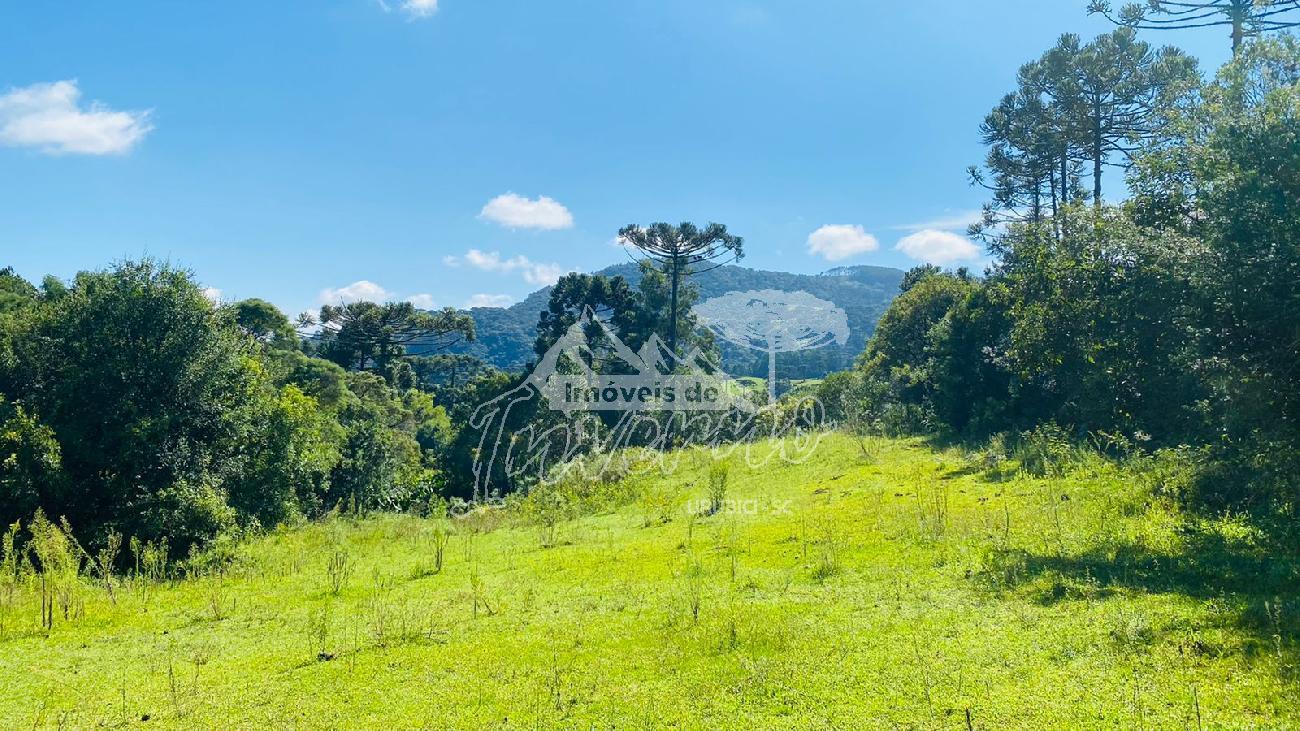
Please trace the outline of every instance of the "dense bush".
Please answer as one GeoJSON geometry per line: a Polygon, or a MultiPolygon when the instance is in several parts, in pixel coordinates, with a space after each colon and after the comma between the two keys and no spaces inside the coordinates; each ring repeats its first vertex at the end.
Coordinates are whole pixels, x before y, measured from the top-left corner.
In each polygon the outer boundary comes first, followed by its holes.
{"type": "MultiPolygon", "coordinates": [[[[1200,93],[1159,110],[1164,123],[1138,144],[1129,173],[1133,199],[1115,207],[1053,198],[1050,214],[1039,204],[1017,212],[1018,202],[1037,201],[1045,178],[998,178],[1004,194],[993,206],[1000,227],[982,230],[997,258],[980,281],[922,266],[905,276],[904,290],[885,314],[852,378],[827,379],[824,396],[862,395],[849,411],[868,415],[886,430],[939,431],[974,440],[1001,433],[1015,435],[1027,469],[1044,471],[1087,434],[1115,435],[1129,444],[1158,448],[1203,443],[1211,450],[1178,496],[1217,508],[1267,508],[1293,515],[1298,501],[1300,426],[1300,173],[1300,41],[1284,36],[1250,43],[1200,93]]],[[[1014,141],[998,138],[999,153],[989,159],[1005,174],[1020,163],[1006,156],[1014,141]]]]}
{"type": "Polygon", "coordinates": [[[175,556],[236,526],[269,527],[342,504],[358,510],[405,507],[442,489],[438,453],[453,439],[447,412],[426,393],[397,389],[382,377],[368,372],[353,373],[299,351],[299,339],[279,312],[260,299],[215,307],[186,271],[150,260],[120,263],[106,271],[79,274],[68,287],[49,282],[40,290],[5,272],[0,278],[0,459],[0,523],[28,520],[36,511],[66,519],[92,549],[113,532],[145,541],[169,540],[175,556]]]}
{"type": "MultiPolygon", "coordinates": [[[[34,303],[24,328],[15,338],[16,399],[49,428],[60,446],[62,479],[46,483],[62,489],[44,492],[38,501],[48,514],[66,517],[75,526],[93,532],[111,528],[148,538],[171,534],[182,544],[210,537],[232,520],[221,487],[242,466],[242,449],[255,425],[256,368],[251,345],[228,326],[186,273],[152,262],[118,264],[112,271],[80,274],[64,296],[53,302],[34,303]]],[[[28,516],[4,515],[6,521],[28,516]]]]}

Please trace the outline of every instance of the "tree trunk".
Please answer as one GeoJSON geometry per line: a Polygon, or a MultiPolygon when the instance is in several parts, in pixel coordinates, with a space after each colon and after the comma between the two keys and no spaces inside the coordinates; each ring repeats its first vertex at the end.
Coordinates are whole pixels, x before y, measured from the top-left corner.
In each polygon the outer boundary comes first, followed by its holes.
{"type": "Polygon", "coordinates": [[[671,263],[670,276],[671,280],[670,285],[670,331],[668,335],[668,345],[674,356],[677,356],[678,309],[678,285],[680,275],[678,261],[675,257],[671,263]]]}
{"type": "Polygon", "coordinates": [[[776,401],[776,353],[775,344],[773,339],[769,339],[768,348],[768,388],[769,404],[774,404],[776,401]]]}
{"type": "Polygon", "coordinates": [[[1059,224],[1060,238],[1064,238],[1066,225],[1066,212],[1069,202],[1068,161],[1068,143],[1062,145],[1060,161],[1060,198],[1061,204],[1060,215],[1061,219],[1059,224]]]}
{"type": "Polygon", "coordinates": [[[1063,209],[1068,202],[1068,193],[1069,189],[1068,180],[1068,145],[1063,145],[1060,160],[1060,174],[1061,196],[1060,194],[1063,209]]]}
{"type": "Polygon", "coordinates": [[[1058,188],[1056,173],[1054,169],[1054,165],[1048,165],[1051,170],[1049,174],[1049,180],[1051,199],[1052,226],[1054,238],[1059,241],[1060,237],[1059,225],[1058,188]]]}
{"type": "Polygon", "coordinates": [[[1237,55],[1244,38],[1244,23],[1247,16],[1251,11],[1249,4],[1251,0],[1236,0],[1231,11],[1232,27],[1231,36],[1233,57],[1237,55]]]}
{"type": "Polygon", "coordinates": [[[1101,103],[1098,97],[1094,102],[1093,159],[1093,171],[1094,185],[1093,198],[1095,207],[1100,207],[1102,203],[1102,185],[1103,143],[1101,111],[1101,103]]]}

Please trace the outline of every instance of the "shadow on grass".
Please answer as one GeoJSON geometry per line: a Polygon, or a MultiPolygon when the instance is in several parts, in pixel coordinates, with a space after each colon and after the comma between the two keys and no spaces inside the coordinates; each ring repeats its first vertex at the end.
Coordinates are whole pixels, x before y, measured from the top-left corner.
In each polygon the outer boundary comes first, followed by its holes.
{"type": "Polygon", "coordinates": [[[995,555],[999,584],[1008,590],[1031,590],[1034,601],[1047,605],[1083,598],[1101,599],[1122,592],[1174,594],[1217,604],[1232,627],[1242,632],[1259,649],[1277,653],[1285,666],[1295,669],[1300,663],[1300,556],[1293,548],[1266,541],[1227,540],[1220,532],[1189,527],[1177,553],[1162,553],[1137,544],[1118,544],[1066,555],[1003,549],[995,555]]]}

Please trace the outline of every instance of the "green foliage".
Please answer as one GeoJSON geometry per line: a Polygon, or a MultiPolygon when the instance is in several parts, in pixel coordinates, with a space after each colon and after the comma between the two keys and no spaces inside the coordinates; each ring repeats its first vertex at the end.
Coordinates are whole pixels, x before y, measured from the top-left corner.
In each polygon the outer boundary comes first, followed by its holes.
{"type": "Polygon", "coordinates": [[[1130,167],[1132,153],[1168,123],[1169,115],[1193,93],[1198,81],[1195,59],[1170,46],[1155,51],[1129,28],[1119,28],[1084,45],[1075,34],[1063,34],[1055,46],[1019,70],[1017,90],[1005,96],[980,127],[989,150],[983,171],[970,168],[972,180],[987,187],[994,196],[978,229],[984,231],[1009,222],[1050,223],[1057,227],[1068,219],[1067,208],[1082,198],[1081,179],[1086,173],[1091,179],[1093,205],[1102,206],[1103,176],[1106,166],[1130,167]]]}
{"type": "Polygon", "coordinates": [[[676,351],[680,341],[692,332],[684,316],[690,311],[682,297],[685,282],[695,273],[714,268],[743,258],[743,238],[729,233],[725,225],[711,222],[702,229],[687,221],[675,226],[660,222],[645,227],[630,225],[621,228],[617,236],[622,244],[641,253],[645,263],[654,265],[666,280],[667,299],[663,307],[648,295],[646,277],[654,284],[655,268],[643,267],[643,293],[646,310],[659,316],[666,328],[655,327],[652,331],[662,334],[670,350],[676,351]]]}
{"type": "Polygon", "coordinates": [[[16,274],[11,266],[0,269],[0,316],[12,313],[30,306],[38,300],[39,294],[38,290],[24,279],[16,274]]]}
{"type": "Polygon", "coordinates": [[[17,542],[18,534],[22,527],[21,522],[13,522],[0,537],[0,640],[3,640],[11,623],[23,577],[24,561],[17,542]]]}
{"type": "Polygon", "coordinates": [[[53,431],[30,414],[20,405],[7,403],[0,395],[0,522],[6,525],[32,516],[39,508],[57,506],[64,498],[66,477],[62,469],[61,451],[53,431]]]}
{"type": "Polygon", "coordinates": [[[281,387],[277,396],[260,401],[257,406],[262,410],[257,419],[257,436],[249,445],[243,470],[228,485],[230,504],[247,520],[254,520],[264,526],[275,526],[298,515],[315,515],[323,511],[331,473],[340,460],[344,432],[342,426],[295,385],[281,387]]]}
{"type": "Polygon", "coordinates": [[[1274,41],[1249,44],[1206,92],[1207,133],[1198,142],[1191,164],[1201,194],[1195,201],[1206,217],[1200,231],[1209,249],[1204,287],[1207,292],[1209,352],[1229,366],[1221,397],[1229,404],[1230,429],[1239,439],[1258,429],[1267,440],[1294,440],[1300,438],[1300,349],[1300,292],[1295,285],[1300,267],[1300,40],[1285,35],[1274,41]]]}
{"type": "Polygon", "coordinates": [[[912,280],[910,287],[895,299],[881,320],[859,364],[866,390],[877,403],[868,407],[873,413],[870,421],[879,420],[893,433],[933,428],[934,366],[933,332],[943,321],[948,312],[976,286],[974,282],[954,275],[931,273],[912,280]]]}
{"type": "Polygon", "coordinates": [[[29,524],[30,546],[39,575],[41,598],[41,624],[44,629],[52,629],[56,618],[56,607],[64,622],[76,618],[81,612],[80,577],[85,553],[73,536],[65,518],[58,525],[48,520],[39,508],[29,524]]]}
{"type": "Polygon", "coordinates": [[[277,308],[272,304],[259,298],[250,298],[229,305],[228,309],[236,324],[250,337],[262,343],[282,347],[297,347],[298,335],[289,319],[277,308]]]}
{"type": "Polygon", "coordinates": [[[321,308],[318,321],[321,328],[320,353],[341,366],[358,370],[373,370],[385,375],[397,360],[409,354],[419,355],[442,350],[461,340],[473,340],[475,335],[472,318],[449,307],[435,313],[423,311],[406,302],[393,302],[382,304],[362,301],[336,305],[327,305],[321,308]]]}
{"type": "Polygon", "coordinates": [[[343,411],[357,404],[359,399],[349,390],[347,370],[326,359],[311,357],[299,351],[273,350],[266,354],[268,369],[274,380],[279,383],[294,385],[306,395],[316,400],[321,407],[335,413],[343,411]]]}
{"type": "MultiPolygon", "coordinates": [[[[268,303],[254,299],[215,309],[188,273],[152,260],[120,263],[107,271],[80,273],[69,286],[48,280],[40,291],[7,272],[0,276],[0,289],[13,292],[25,305],[0,313],[5,328],[0,329],[0,521],[29,520],[38,509],[66,517],[94,550],[107,550],[126,533],[143,546],[170,544],[179,556],[237,526],[267,528],[320,514],[332,505],[349,500],[358,510],[401,509],[423,503],[446,487],[439,462],[456,435],[447,411],[429,393],[393,387],[381,374],[348,372],[334,363],[302,353],[289,321],[268,303]]],[[[375,352],[399,365],[403,356],[389,340],[375,352]]]]}
{"type": "Polygon", "coordinates": [[[707,513],[716,514],[723,508],[727,499],[730,474],[730,463],[726,461],[716,461],[710,467],[708,473],[708,497],[709,503],[707,513]]]}
{"type": "Polygon", "coordinates": [[[430,356],[413,356],[406,361],[411,365],[417,388],[433,395],[436,403],[446,406],[451,406],[461,399],[468,384],[476,378],[497,371],[493,366],[474,356],[456,353],[449,353],[430,356]]]}
{"type": "Polygon", "coordinates": [[[1128,28],[1155,30],[1170,30],[1225,26],[1229,27],[1233,54],[1238,54],[1246,37],[1258,37],[1263,33],[1300,27],[1300,6],[1286,0],[1183,0],[1176,2],[1165,0],[1149,0],[1145,3],[1132,2],[1121,5],[1116,13],[1110,0],[1089,0],[1088,14],[1098,13],[1115,23],[1128,28]]]}
{"type": "MultiPolygon", "coordinates": [[[[697,287],[699,301],[736,291],[771,289],[806,292],[834,303],[849,315],[850,339],[845,345],[778,355],[778,369],[794,378],[816,378],[849,366],[862,349],[876,322],[896,292],[902,273],[897,269],[866,265],[835,267],[821,274],[797,274],[788,272],[756,270],[734,264],[696,273],[688,280],[697,287]]],[[[550,288],[542,288],[509,308],[483,307],[469,310],[475,322],[476,339],[469,343],[462,342],[448,347],[447,353],[471,355],[496,368],[515,371],[526,367],[534,358],[539,312],[549,309],[550,288]]],[[[767,371],[766,356],[722,340],[719,345],[724,371],[734,376],[748,375],[765,376],[767,371]]],[[[600,269],[594,276],[621,277],[640,294],[647,294],[641,285],[644,266],[630,262],[600,269]]],[[[656,311],[667,312],[668,290],[662,271],[652,267],[648,270],[657,275],[651,293],[661,303],[656,311]]],[[[683,315],[690,313],[679,305],[683,315]]]]}
{"type": "Polygon", "coordinates": [[[920,267],[904,277],[904,290],[883,317],[859,364],[861,386],[846,377],[829,380],[822,393],[833,400],[851,392],[858,402],[839,415],[865,414],[886,431],[939,431],[976,440],[1001,432],[1022,433],[1017,449],[1023,467],[1032,474],[1053,474],[1083,435],[1093,435],[1120,453],[1205,444],[1214,453],[1175,494],[1205,506],[1293,514],[1300,500],[1295,444],[1300,443],[1300,289],[1300,63],[1300,42],[1289,36],[1248,43],[1210,84],[1197,85],[1192,61],[1172,49],[1153,51],[1123,28],[1083,46],[1071,35],[1020,72],[1020,86],[984,122],[994,198],[981,233],[998,259],[981,282],[920,267]],[[1114,161],[1128,169],[1134,199],[1117,208],[1101,205],[1101,169],[1114,161]],[[1079,205],[1077,165],[1090,162],[1094,206],[1079,205]]]}
{"type": "Polygon", "coordinates": [[[1074,437],[1054,422],[1048,422],[1037,425],[1033,430],[1022,433],[1019,437],[1012,456],[1017,459],[1022,469],[1037,477],[1054,476],[1061,476],[1068,465],[1072,464],[1075,453],[1074,437]]]}
{"type": "Polygon", "coordinates": [[[345,503],[362,512],[380,509],[395,509],[401,507],[406,492],[415,486],[411,467],[413,462],[418,462],[419,446],[411,436],[384,428],[380,423],[370,419],[358,419],[348,424],[341,448],[341,460],[332,472],[327,500],[331,504],[345,503]]]}
{"type": "Polygon", "coordinates": [[[676,307],[670,273],[662,266],[649,261],[641,261],[636,300],[638,307],[635,318],[627,333],[632,337],[632,341],[638,348],[652,333],[662,337],[673,331],[675,321],[678,340],[677,351],[681,351],[696,347],[709,353],[714,346],[711,331],[699,327],[693,308],[700,298],[701,292],[695,280],[697,273],[689,268],[682,271],[681,280],[675,293],[676,307]]]}
{"type": "Polygon", "coordinates": [[[79,274],[66,294],[42,309],[15,349],[22,377],[16,395],[46,424],[59,443],[66,488],[44,506],[67,516],[75,526],[93,536],[106,524],[149,539],[169,534],[181,545],[211,537],[231,521],[219,485],[239,464],[239,450],[250,428],[248,403],[256,372],[243,338],[227,326],[187,273],[155,261],[118,263],[111,271],[79,274]]]}
{"type": "MultiPolygon", "coordinates": [[[[609,324],[621,340],[635,350],[646,337],[636,331],[643,317],[641,312],[643,301],[622,277],[570,273],[560,278],[551,290],[547,308],[541,313],[536,327],[538,334],[534,349],[540,357],[581,318],[588,313],[609,324]]],[[[598,350],[602,345],[602,331],[594,324],[587,331],[588,338],[598,350]]]]}

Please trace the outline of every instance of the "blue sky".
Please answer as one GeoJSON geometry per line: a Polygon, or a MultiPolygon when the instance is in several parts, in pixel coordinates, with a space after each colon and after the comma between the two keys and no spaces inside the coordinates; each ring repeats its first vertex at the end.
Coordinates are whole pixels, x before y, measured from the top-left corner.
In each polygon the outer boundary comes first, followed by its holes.
{"type": "MultiPolygon", "coordinates": [[[[116,259],[152,255],[185,265],[227,299],[261,295],[293,314],[346,296],[409,298],[427,306],[514,301],[567,270],[593,270],[627,258],[612,242],[621,224],[718,220],[745,237],[748,266],[807,273],[845,264],[912,265],[916,256],[958,264],[973,253],[953,234],[984,197],[966,183],[965,166],[982,160],[978,122],[1012,84],[1016,69],[1070,30],[1089,37],[1109,28],[1078,0],[868,2],[864,0],[336,0],[332,2],[134,2],[126,3],[7,3],[0,11],[0,262],[31,278],[101,267],[116,259]]],[[[1222,28],[1148,37],[1187,48],[1212,70],[1229,55],[1222,28]]]]}

